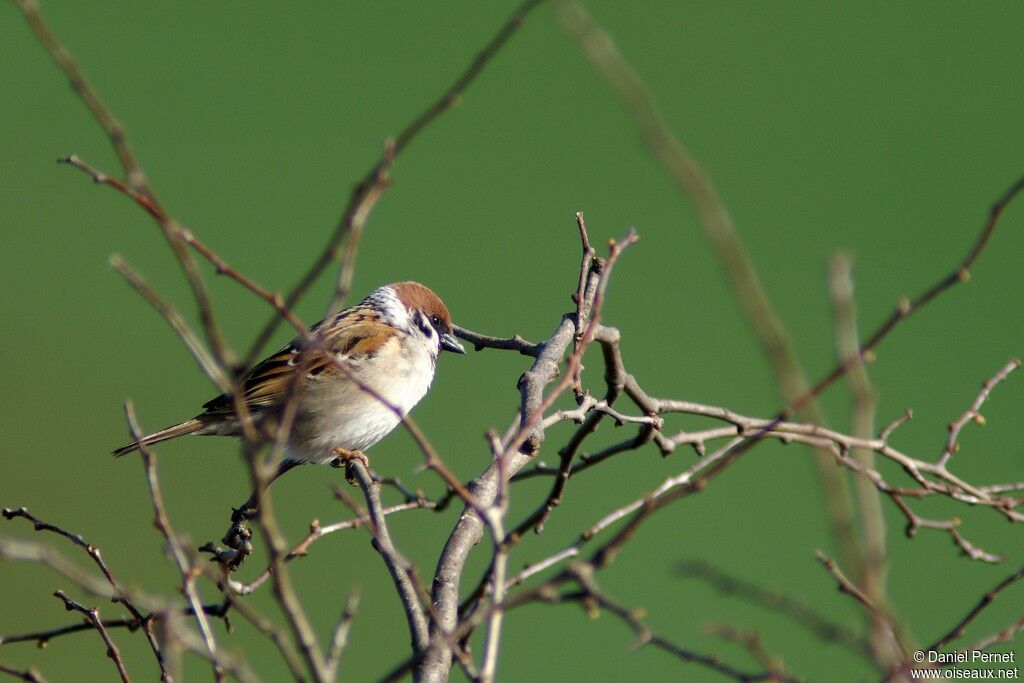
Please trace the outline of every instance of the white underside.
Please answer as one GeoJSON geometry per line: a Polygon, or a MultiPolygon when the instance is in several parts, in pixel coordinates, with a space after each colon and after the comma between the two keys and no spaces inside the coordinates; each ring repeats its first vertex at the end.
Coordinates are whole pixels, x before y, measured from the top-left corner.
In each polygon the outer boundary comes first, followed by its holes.
{"type": "Polygon", "coordinates": [[[336,457],[334,448],[363,451],[373,446],[396,427],[402,419],[426,394],[434,375],[434,359],[424,344],[407,338],[404,353],[392,348],[352,367],[353,375],[388,402],[390,407],[346,378],[337,375],[321,381],[312,380],[300,400],[288,444],[287,459],[300,462],[327,463],[336,457]]]}

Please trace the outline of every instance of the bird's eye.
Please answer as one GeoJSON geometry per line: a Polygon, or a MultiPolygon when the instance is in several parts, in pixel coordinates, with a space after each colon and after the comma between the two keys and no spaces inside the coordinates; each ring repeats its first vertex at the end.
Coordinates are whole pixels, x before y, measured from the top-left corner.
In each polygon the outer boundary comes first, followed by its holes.
{"type": "Polygon", "coordinates": [[[430,316],[430,322],[435,326],[439,326],[441,321],[440,320],[439,316],[435,315],[431,315],[433,316],[430,316]]]}

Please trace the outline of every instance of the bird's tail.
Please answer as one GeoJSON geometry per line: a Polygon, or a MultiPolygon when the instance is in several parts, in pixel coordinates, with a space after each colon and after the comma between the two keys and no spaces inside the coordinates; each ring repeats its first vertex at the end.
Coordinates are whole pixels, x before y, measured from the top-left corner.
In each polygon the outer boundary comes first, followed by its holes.
{"type": "MultiPolygon", "coordinates": [[[[143,445],[148,446],[174,438],[185,435],[194,433],[206,426],[206,422],[198,418],[194,418],[169,427],[149,435],[143,437],[139,440],[143,445]]],[[[116,457],[122,456],[138,449],[138,443],[132,442],[116,449],[111,452],[116,457]]]]}

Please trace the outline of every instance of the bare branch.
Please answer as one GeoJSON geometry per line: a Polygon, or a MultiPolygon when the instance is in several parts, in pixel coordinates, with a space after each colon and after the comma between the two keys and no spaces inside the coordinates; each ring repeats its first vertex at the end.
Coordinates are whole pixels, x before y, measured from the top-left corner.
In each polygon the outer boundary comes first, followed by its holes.
{"type": "MultiPolygon", "coordinates": [[[[92,595],[113,600],[121,592],[116,592],[107,581],[81,569],[77,564],[71,561],[61,553],[49,545],[0,536],[0,559],[35,563],[45,566],[83,590],[92,595]]],[[[167,609],[168,601],[133,590],[128,593],[131,601],[139,608],[155,611],[163,611],[167,609]]]]}
{"type": "Polygon", "coordinates": [[[892,620],[891,616],[883,612],[881,608],[872,602],[871,598],[858,588],[843,574],[834,561],[829,558],[821,551],[817,551],[816,558],[835,580],[840,591],[850,596],[862,606],[872,617],[875,621],[883,625],[887,636],[891,641],[896,650],[901,656],[901,661],[896,664],[904,664],[909,661],[909,648],[902,642],[896,627],[892,620]]]}
{"type": "Polygon", "coordinates": [[[0,672],[30,683],[47,683],[47,681],[37,669],[31,668],[22,670],[2,663],[0,661],[0,672]]]}
{"type": "MultiPolygon", "coordinates": [[[[521,404],[518,427],[503,445],[505,449],[495,457],[495,462],[469,485],[478,504],[467,509],[449,536],[435,573],[432,601],[437,613],[430,623],[430,647],[419,666],[417,677],[424,681],[445,681],[450,666],[451,652],[446,634],[455,629],[459,602],[458,588],[464,564],[472,547],[482,536],[486,519],[493,533],[495,516],[488,517],[487,510],[495,504],[506,483],[539,449],[544,437],[543,414],[560,394],[569,388],[583,352],[595,336],[608,275],[622,250],[637,239],[632,230],[622,242],[611,242],[608,262],[589,269],[583,310],[591,317],[581,337],[577,337],[583,322],[573,314],[565,316],[556,331],[543,346],[533,365],[520,379],[521,404]],[[576,342],[580,338],[556,387],[545,396],[544,387],[559,373],[559,363],[570,343],[576,342]]],[[[500,546],[495,549],[498,555],[508,551],[500,546]]],[[[495,537],[495,542],[503,544],[506,539],[495,537]]],[[[500,617],[492,625],[500,627],[500,617]]]]}
{"type": "Polygon", "coordinates": [[[514,350],[523,355],[535,357],[539,354],[539,346],[530,342],[518,335],[505,339],[481,334],[455,325],[455,335],[472,344],[477,351],[487,348],[505,350],[514,350]]]}
{"type": "Polygon", "coordinates": [[[119,650],[111,638],[100,617],[98,607],[88,608],[70,598],[67,594],[59,589],[52,594],[61,600],[68,611],[76,611],[83,615],[92,627],[98,632],[106,647],[106,654],[113,662],[120,678],[125,683],[130,683],[130,677],[127,672],[119,650]]]}
{"type": "Polygon", "coordinates": [[[579,549],[574,546],[558,552],[536,563],[529,565],[509,580],[509,587],[514,587],[524,582],[531,577],[551,567],[568,559],[574,558],[579,555],[579,549]]]}
{"type": "Polygon", "coordinates": [[[973,644],[972,646],[966,649],[967,652],[978,651],[983,651],[998,644],[1012,640],[1016,634],[1024,630],[1024,618],[1021,618],[1006,628],[982,639],[973,644]]]}
{"type": "MultiPolygon", "coordinates": [[[[295,305],[329,265],[340,257],[341,265],[333,299],[327,310],[331,312],[346,298],[350,286],[356,252],[365,222],[383,193],[390,184],[389,173],[396,159],[428,125],[459,101],[463,93],[514,34],[541,0],[525,0],[474,59],[468,67],[441,96],[386,145],[380,159],[354,187],[348,203],[333,233],[321,253],[284,299],[285,307],[291,309],[295,305]],[[346,237],[345,251],[341,252],[341,246],[346,237]]],[[[249,362],[253,362],[277,328],[281,318],[274,316],[262,329],[247,355],[249,362]]]]}
{"type": "MultiPolygon", "coordinates": [[[[145,617],[125,592],[102,557],[100,549],[88,542],[80,535],[46,522],[31,514],[24,506],[14,510],[5,507],[2,512],[3,517],[9,520],[20,517],[32,523],[36,531],[48,531],[62,536],[85,551],[101,571],[113,591],[111,602],[122,604],[133,618],[127,622],[133,624],[131,629],[142,627],[148,642],[161,671],[161,680],[170,682],[164,655],[154,636],[149,617],[145,617]]],[[[0,637],[0,643],[16,642],[15,639],[0,637]]],[[[43,639],[31,638],[41,643],[43,639]]]]}
{"type": "Polygon", "coordinates": [[[793,683],[797,680],[782,672],[770,670],[758,673],[744,672],[721,662],[717,656],[699,653],[679,645],[654,632],[643,622],[644,610],[627,608],[609,597],[597,586],[593,574],[596,567],[591,563],[577,563],[561,575],[532,591],[518,595],[514,599],[515,606],[537,601],[552,603],[576,602],[590,613],[595,614],[600,610],[604,610],[616,616],[632,630],[635,636],[634,647],[650,646],[668,653],[685,662],[695,664],[737,681],[747,682],[762,681],[775,681],[793,683]],[[574,581],[581,589],[575,592],[559,592],[556,587],[568,581],[574,581]]]}
{"type": "MultiPolygon", "coordinates": [[[[93,627],[101,634],[124,681],[128,676],[107,629],[143,627],[160,662],[164,681],[180,669],[180,654],[190,650],[211,661],[215,677],[255,678],[241,659],[227,656],[215,641],[209,619],[235,609],[276,645],[294,678],[322,682],[336,678],[356,609],[358,590],[352,593],[333,631],[326,656],[288,574],[288,563],[329,532],[366,525],[391,575],[408,620],[413,657],[396,671],[414,669],[417,680],[444,681],[456,660],[471,679],[490,683],[496,678],[506,611],[531,602],[576,603],[593,613],[608,611],[630,628],[638,640],[736,680],[795,680],[755,637],[728,626],[715,632],[744,646],[765,670],[747,673],[652,633],[639,611],[620,604],[600,590],[595,575],[613,562],[655,512],[682,498],[699,492],[764,438],[801,443],[818,451],[831,522],[852,581],[828,557],[819,558],[843,590],[857,600],[892,646],[897,665],[907,659],[907,647],[885,594],[885,536],[879,498],[884,493],[906,518],[908,535],[923,527],[948,533],[956,546],[975,560],[999,560],[960,535],[960,519],[926,519],[909,507],[915,500],[937,496],[963,505],[987,507],[1014,523],[1024,522],[1020,481],[977,486],[949,470],[961,430],[971,421],[980,422],[982,403],[1019,361],[1007,365],[985,385],[973,404],[951,427],[945,450],[934,463],[895,449],[888,440],[910,412],[890,424],[875,438],[873,391],[864,368],[880,341],[904,320],[957,282],[965,281],[1006,206],[1024,186],[1021,179],[994,206],[980,237],[957,269],[913,301],[905,300],[876,333],[860,343],[848,262],[838,263],[831,279],[837,311],[838,364],[832,373],[810,388],[712,181],[665,124],[646,85],[580,4],[563,3],[562,22],[626,104],[651,151],[687,195],[774,370],[785,408],[771,420],[740,415],[727,408],[650,396],[626,370],[619,347],[619,331],[600,322],[612,265],[636,235],[612,245],[607,261],[596,257],[582,213],[575,215],[583,252],[573,287],[573,305],[547,340],[491,337],[460,328],[458,335],[476,347],[515,351],[533,360],[519,384],[520,409],[504,436],[487,432],[493,463],[468,486],[453,474],[417,425],[371,388],[354,383],[397,415],[450,493],[435,503],[395,481],[382,480],[357,461],[348,468],[366,498],[367,511],[352,503],[356,517],[322,528],[317,520],[296,546],[281,532],[267,487],[282,458],[296,408],[297,384],[291,388],[280,425],[253,424],[237,391],[237,367],[218,326],[193,250],[275,310],[252,347],[250,362],[285,318],[304,336],[306,328],[290,308],[336,260],[340,265],[329,311],[348,297],[365,222],[388,186],[395,160],[423,129],[454,104],[541,0],[526,0],[448,90],[392,140],[386,141],[379,159],[355,187],[325,249],[286,297],[265,288],[235,269],[162,209],[117,121],[46,26],[32,0],[15,0],[34,32],[99,122],[120,160],[124,179],[113,178],[74,156],[60,160],[130,198],[158,223],[191,289],[204,329],[198,334],[125,263],[115,257],[114,265],[169,321],[209,377],[234,399],[245,434],[243,449],[258,504],[256,516],[270,554],[269,567],[248,585],[232,580],[230,566],[219,575],[198,561],[174,532],[163,505],[153,454],[142,448],[156,521],[179,573],[188,607],[123,590],[100,557],[80,536],[45,526],[87,550],[106,580],[78,568],[52,549],[0,537],[0,557],[46,564],[87,591],[124,603],[132,619],[104,619],[60,593],[67,606],[84,614],[90,623],[1,639],[0,643],[50,638],[93,627]],[[510,553],[531,529],[539,533],[566,496],[570,477],[650,443],[667,455],[681,445],[691,446],[702,458],[648,492],[607,512],[568,546],[509,576],[510,553]],[[443,507],[457,496],[466,505],[438,561],[430,596],[390,537],[386,516],[402,510],[443,507]],[[855,419],[850,435],[826,428],[814,404],[817,397],[848,373],[855,398],[855,419]],[[506,517],[515,482],[534,476],[552,476],[550,489],[531,514],[513,526],[506,517]],[[460,586],[472,546],[490,532],[490,567],[459,611],[460,586]],[[269,580],[288,627],[280,629],[241,598],[269,580]],[[578,424],[552,465],[528,462],[542,452],[547,428],[569,419],[578,424]],[[604,396],[592,395],[584,382],[583,353],[596,341],[604,359],[604,396]],[[665,435],[665,415],[671,413],[699,416],[715,423],[708,428],[665,435]],[[212,608],[199,603],[197,581],[204,575],[217,581],[225,602],[212,608]],[[846,490],[847,472],[853,473],[864,526],[860,547],[846,490]],[[594,447],[596,429],[610,418],[628,438],[594,447]],[[875,459],[894,462],[910,483],[898,486],[882,476],[875,459]],[[477,628],[485,628],[479,671],[465,648],[477,628]],[[403,504],[384,508],[380,489],[390,484],[405,498],[403,504]],[[556,400],[571,388],[576,409],[554,410],[556,400]],[[185,621],[195,618],[199,635],[185,621]],[[798,423],[789,419],[807,409],[798,423]],[[618,404],[624,395],[634,406],[618,404]]],[[[936,646],[955,640],[999,592],[1020,579],[1022,570],[995,587],[936,646]]],[[[1002,642],[1021,629],[1018,622],[982,642],[1002,642]]],[[[138,429],[130,403],[125,410],[137,443],[138,429]]],[[[35,674],[0,667],[1,671],[35,680],[35,674]]],[[[45,525],[23,509],[15,515],[45,525]]],[[[886,661],[876,646],[875,660],[886,661]]]]}
{"type": "MultiPolygon", "coordinates": [[[[1021,569],[1008,576],[991,589],[985,593],[976,605],[946,633],[925,649],[929,651],[937,652],[953,641],[962,637],[968,625],[983,611],[992,604],[1001,593],[1024,578],[1024,568],[1021,569]]],[[[974,649],[984,649],[979,646],[974,649]]]]}
{"type": "Polygon", "coordinates": [[[348,641],[348,634],[357,611],[361,594],[361,590],[357,588],[350,593],[343,612],[334,630],[331,641],[331,645],[326,660],[326,664],[331,680],[335,680],[343,653],[348,641]]]}
{"type": "Polygon", "coordinates": [[[949,436],[947,440],[946,447],[939,459],[938,463],[939,467],[945,467],[953,454],[959,450],[959,433],[970,421],[982,426],[986,423],[980,412],[981,406],[988,398],[993,388],[1005,379],[1014,370],[1021,366],[1021,360],[1015,358],[1006,364],[998,373],[983,384],[982,389],[968,410],[949,426],[949,436]]]}
{"type": "Polygon", "coordinates": [[[165,300],[146,282],[144,278],[121,257],[115,254],[109,260],[111,266],[155,309],[161,314],[184,344],[196,361],[204,375],[224,393],[228,393],[232,391],[230,378],[221,365],[209,352],[198,337],[175,307],[165,300]]]}
{"type": "MultiPolygon", "coordinates": [[[[228,276],[274,308],[282,318],[288,320],[299,333],[305,332],[307,326],[285,305],[281,294],[267,290],[245,275],[233,268],[228,262],[195,236],[193,232],[185,227],[174,224],[175,237],[191,246],[214,266],[217,274],[228,276]]],[[[169,220],[159,207],[153,204],[149,197],[129,187],[121,181],[95,168],[75,155],[59,158],[58,163],[65,163],[89,175],[96,183],[109,186],[127,196],[160,222],[169,220]]]]}
{"type": "MultiPolygon", "coordinates": [[[[51,547],[19,540],[0,537],[0,559],[38,563],[49,568],[92,595],[112,599],[115,595],[107,582],[83,571],[76,565],[51,547]]],[[[166,645],[172,654],[177,644],[211,661],[216,669],[233,675],[244,683],[254,681],[255,677],[244,663],[217,650],[211,653],[205,644],[204,640],[185,628],[167,628],[168,641],[173,640],[176,645],[166,645]]],[[[130,598],[136,606],[172,617],[176,608],[171,610],[166,601],[146,595],[138,591],[130,591],[130,598]]],[[[171,619],[161,619],[156,624],[165,624],[171,619]]],[[[174,671],[173,666],[168,666],[169,670],[174,671]]]]}
{"type": "MultiPolygon", "coordinates": [[[[853,363],[861,363],[896,326],[953,285],[967,281],[970,269],[985,248],[1003,210],[1024,188],[1024,178],[1019,179],[995,203],[977,240],[958,267],[913,300],[903,299],[893,314],[871,335],[854,356],[841,360],[834,370],[808,390],[781,326],[760,286],[755,272],[725,208],[707,176],[674,135],[661,116],[647,87],[620,53],[610,38],[579,3],[566,3],[560,7],[563,24],[602,73],[630,111],[650,150],[693,203],[698,218],[732,284],[743,309],[771,360],[788,405],[778,416],[782,420],[812,405],[815,399],[851,369],[853,363]]],[[[823,460],[819,458],[819,471],[823,478],[830,517],[840,550],[845,553],[854,547],[850,509],[845,486],[823,460]]],[[[742,445],[734,458],[752,443],[742,445]]],[[[823,423],[818,415],[810,421],[823,423]]]]}
{"type": "Polygon", "coordinates": [[[382,557],[391,575],[406,614],[413,651],[423,650],[427,645],[429,638],[427,617],[421,601],[421,595],[426,595],[426,590],[420,586],[414,568],[397,550],[391,538],[380,498],[380,483],[374,481],[363,463],[356,459],[349,461],[348,467],[362,491],[367,503],[369,522],[374,548],[382,557]]]}
{"type": "Polygon", "coordinates": [[[753,659],[765,669],[772,676],[771,680],[784,680],[789,678],[785,670],[784,662],[778,657],[769,652],[765,647],[760,636],[757,632],[741,630],[731,625],[723,623],[714,623],[707,627],[707,632],[724,640],[735,643],[747,651],[753,659]]]}
{"type": "Polygon", "coordinates": [[[183,545],[176,536],[165,508],[162,493],[157,474],[155,454],[141,440],[144,433],[139,426],[132,403],[127,401],[124,408],[130,432],[138,447],[142,457],[154,513],[154,524],[165,539],[167,549],[174,561],[182,580],[181,588],[192,611],[206,648],[206,653],[214,664],[214,678],[218,681],[224,680],[225,670],[217,663],[218,649],[214,635],[202,606],[195,583],[197,572],[183,545]]]}
{"type": "MultiPolygon", "coordinates": [[[[829,262],[829,289],[835,311],[837,356],[840,361],[849,365],[848,377],[852,401],[851,431],[854,437],[870,438],[875,430],[876,395],[865,364],[858,353],[860,344],[855,300],[851,256],[838,252],[829,262]]],[[[888,558],[886,543],[886,525],[881,502],[881,492],[869,477],[854,477],[855,504],[861,524],[858,553],[862,559],[861,572],[857,580],[872,602],[881,607],[892,617],[894,613],[887,596],[888,558]]],[[[872,619],[872,657],[882,670],[888,670],[899,662],[899,653],[892,650],[886,633],[887,623],[872,619]]],[[[874,452],[864,448],[852,448],[850,454],[855,461],[866,469],[873,469],[875,464],[874,452]]]]}
{"type": "Polygon", "coordinates": [[[652,631],[638,617],[637,610],[631,610],[598,593],[589,590],[584,599],[591,599],[600,607],[614,614],[630,627],[636,637],[635,647],[650,646],[664,651],[687,663],[697,664],[738,681],[774,681],[794,683],[796,679],[773,667],[762,673],[746,673],[721,662],[716,655],[705,655],[679,645],[652,631]]]}
{"type": "Polygon", "coordinates": [[[908,409],[882,429],[879,435],[879,439],[882,441],[888,441],[889,437],[901,426],[913,418],[913,411],[908,409]]]}
{"type": "Polygon", "coordinates": [[[727,574],[708,562],[700,560],[694,560],[681,563],[678,568],[682,576],[696,578],[706,582],[723,595],[732,596],[775,612],[786,617],[802,627],[824,643],[836,643],[859,655],[870,655],[869,643],[860,635],[826,617],[798,598],[776,591],[770,590],[727,574]]]}
{"type": "MultiPolygon", "coordinates": [[[[287,562],[306,556],[312,544],[324,536],[340,531],[358,528],[368,523],[368,517],[362,516],[327,525],[322,527],[318,520],[313,520],[310,525],[310,531],[307,536],[289,551],[283,560],[287,562]]],[[[255,578],[245,583],[229,580],[232,592],[238,595],[247,595],[255,591],[270,578],[272,568],[268,567],[255,578]]],[[[382,512],[385,516],[408,510],[419,509],[435,509],[437,504],[433,501],[423,500],[403,503],[383,508],[382,512]]]]}
{"type": "MultiPolygon", "coordinates": [[[[868,338],[860,347],[859,355],[862,360],[869,359],[877,347],[896,327],[956,284],[969,282],[970,270],[978,258],[986,248],[1001,216],[1007,207],[1024,189],[1024,177],[1020,177],[996,201],[990,209],[988,217],[970,250],[955,269],[912,299],[902,298],[892,313],[868,338]]],[[[802,404],[821,394],[848,371],[847,363],[840,363],[814,386],[806,398],[796,402],[786,410],[789,414],[800,408],[802,404]]]]}
{"type": "Polygon", "coordinates": [[[195,263],[182,240],[178,236],[178,227],[162,208],[127,138],[124,128],[89,83],[66,49],[56,38],[42,20],[37,3],[32,0],[15,0],[36,37],[68,79],[74,92],[80,97],[103,130],[121,163],[125,185],[143,198],[148,211],[154,216],[186,279],[198,309],[204,332],[218,362],[224,368],[234,367],[234,360],[219,329],[205,284],[195,263]]]}
{"type": "MultiPolygon", "coordinates": [[[[38,647],[45,647],[52,639],[70,634],[93,629],[93,625],[85,621],[45,630],[17,634],[9,636],[0,636],[0,645],[4,645],[21,642],[35,642],[38,647]]],[[[101,622],[105,629],[127,628],[130,632],[138,629],[140,625],[134,618],[105,619],[101,622]]]]}

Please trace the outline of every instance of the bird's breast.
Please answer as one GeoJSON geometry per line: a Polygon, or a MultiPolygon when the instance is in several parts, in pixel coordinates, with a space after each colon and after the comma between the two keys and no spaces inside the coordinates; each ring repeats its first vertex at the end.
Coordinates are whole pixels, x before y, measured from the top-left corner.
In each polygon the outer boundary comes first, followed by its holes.
{"type": "Polygon", "coordinates": [[[350,364],[351,378],[342,373],[309,386],[301,400],[289,442],[289,457],[297,460],[327,463],[335,457],[332,449],[364,450],[373,446],[397,426],[401,420],[426,394],[434,375],[434,361],[422,345],[396,344],[392,348],[350,364]]]}

